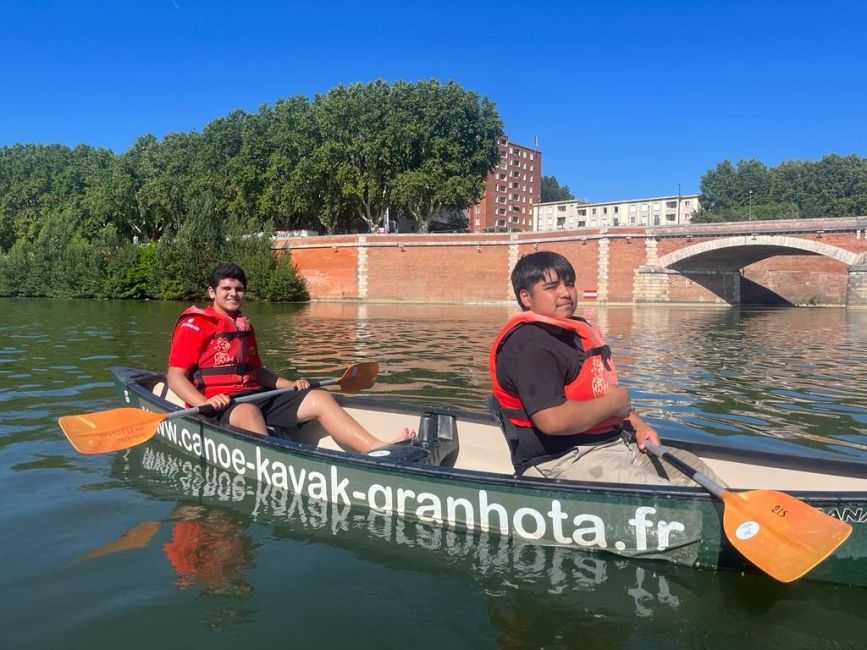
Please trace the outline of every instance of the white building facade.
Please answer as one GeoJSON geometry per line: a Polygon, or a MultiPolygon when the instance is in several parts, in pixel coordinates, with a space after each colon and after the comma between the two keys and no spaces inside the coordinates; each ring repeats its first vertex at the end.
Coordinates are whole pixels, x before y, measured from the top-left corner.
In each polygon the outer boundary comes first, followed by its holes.
{"type": "Polygon", "coordinates": [[[689,224],[693,214],[699,207],[699,195],[675,195],[617,201],[591,203],[579,200],[575,200],[541,203],[534,206],[533,231],[541,231],[569,230],[578,228],[667,226],[689,224]]]}

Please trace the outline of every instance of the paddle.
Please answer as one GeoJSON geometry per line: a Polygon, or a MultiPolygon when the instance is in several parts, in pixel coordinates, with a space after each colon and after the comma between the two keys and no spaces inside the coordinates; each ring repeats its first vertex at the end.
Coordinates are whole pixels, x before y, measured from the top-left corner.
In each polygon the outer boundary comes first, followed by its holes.
{"type": "Polygon", "coordinates": [[[801,577],[825,559],[847,539],[853,530],[850,525],[832,517],[788,494],[770,490],[755,490],[740,492],[728,491],[708,477],[662,447],[646,441],[645,448],[659,458],[663,458],[722,501],[724,505],[723,525],[726,536],[735,548],[756,566],[779,581],[790,582],[801,577]]]}
{"type": "MultiPolygon", "coordinates": [[[[111,452],[128,448],[145,442],[154,436],[161,422],[181,417],[200,414],[211,415],[217,412],[210,404],[166,413],[158,413],[131,407],[121,408],[86,414],[64,416],[59,419],[59,425],[75,449],[81,453],[92,454],[111,452]]],[[[356,392],[373,386],[378,372],[378,362],[362,362],[348,367],[339,379],[329,379],[310,383],[311,388],[338,384],[344,392],[356,392]]],[[[296,390],[295,388],[284,388],[234,397],[232,402],[239,403],[258,401],[296,390]]]]}

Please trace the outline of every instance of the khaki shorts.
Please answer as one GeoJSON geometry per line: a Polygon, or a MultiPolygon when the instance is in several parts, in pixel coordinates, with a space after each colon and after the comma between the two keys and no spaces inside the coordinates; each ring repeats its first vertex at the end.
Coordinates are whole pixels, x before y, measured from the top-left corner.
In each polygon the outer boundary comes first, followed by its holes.
{"type": "MultiPolygon", "coordinates": [[[[698,485],[675,467],[651,454],[642,452],[634,441],[623,436],[599,444],[575,446],[559,457],[538,463],[524,471],[523,476],[585,481],[656,485],[686,485],[694,487],[698,485]]],[[[725,485],[699,458],[690,452],[669,448],[671,453],[720,484],[725,485]]]]}

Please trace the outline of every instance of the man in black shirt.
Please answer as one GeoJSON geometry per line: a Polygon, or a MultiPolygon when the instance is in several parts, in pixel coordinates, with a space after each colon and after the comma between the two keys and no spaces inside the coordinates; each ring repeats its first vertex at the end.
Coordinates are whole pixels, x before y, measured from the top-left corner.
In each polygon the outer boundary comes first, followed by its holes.
{"type": "MultiPolygon", "coordinates": [[[[656,484],[692,484],[690,480],[673,468],[644,452],[645,441],[660,444],[658,433],[632,408],[628,391],[617,385],[617,377],[610,351],[598,331],[588,322],[573,316],[577,303],[574,269],[567,259],[557,253],[542,251],[525,256],[517,264],[511,275],[515,295],[523,312],[509,321],[497,337],[491,352],[491,376],[495,397],[504,415],[514,426],[517,438],[513,443],[512,460],[518,474],[576,480],[656,484]]],[[[679,450],[674,453],[712,477],[712,472],[694,455],[679,450]]]]}

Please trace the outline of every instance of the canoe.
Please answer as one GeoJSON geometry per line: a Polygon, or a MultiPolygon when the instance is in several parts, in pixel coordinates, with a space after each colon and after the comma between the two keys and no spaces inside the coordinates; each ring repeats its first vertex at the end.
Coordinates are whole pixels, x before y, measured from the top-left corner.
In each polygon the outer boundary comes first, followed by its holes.
{"type": "MultiPolygon", "coordinates": [[[[514,477],[507,442],[490,415],[435,406],[402,403],[375,397],[339,397],[342,406],[371,432],[394,432],[408,426],[421,433],[414,443],[393,445],[362,455],[342,449],[314,422],[295,431],[260,437],[195,414],[161,422],[155,440],[208,465],[283,492],[323,502],[388,514],[442,528],[502,536],[516,542],[603,552],[614,556],[662,560],[691,567],[756,570],[731,544],[722,527],[722,504],[700,487],[628,485],[514,477]]],[[[814,580],[867,587],[867,461],[829,456],[809,457],[666,438],[666,444],[698,454],[732,489],[769,489],[785,491],[813,507],[853,526],[851,537],[806,577],[814,580]]],[[[167,387],[163,373],[115,366],[111,369],[119,396],[128,405],[160,413],[184,408],[167,387]]]]}

